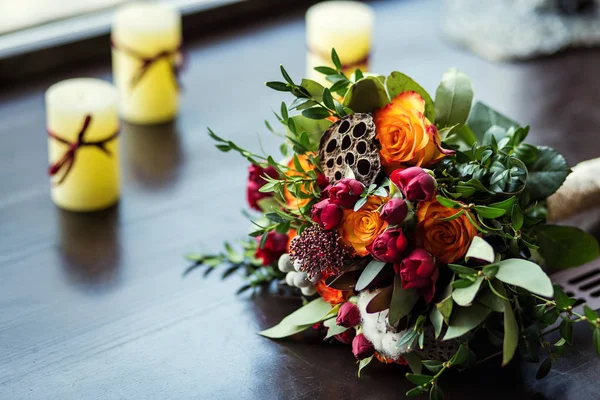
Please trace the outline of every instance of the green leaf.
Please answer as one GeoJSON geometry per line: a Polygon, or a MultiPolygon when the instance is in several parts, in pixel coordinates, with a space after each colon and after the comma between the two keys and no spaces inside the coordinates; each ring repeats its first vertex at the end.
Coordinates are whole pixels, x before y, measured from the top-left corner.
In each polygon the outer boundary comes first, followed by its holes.
{"type": "Polygon", "coordinates": [[[327,75],[333,75],[337,74],[337,70],[334,69],[326,66],[318,66],[313,69],[322,74],[327,75]]]}
{"type": "Polygon", "coordinates": [[[377,109],[382,107],[389,103],[389,99],[384,86],[380,80],[373,76],[369,76],[358,81],[351,86],[345,96],[344,95],[343,105],[358,113],[370,113],[377,109]]]}
{"type": "Polygon", "coordinates": [[[272,81],[270,82],[266,82],[266,86],[277,91],[285,92],[289,92],[291,91],[291,87],[289,87],[286,83],[280,82],[272,81]]]}
{"type": "Polygon", "coordinates": [[[512,225],[515,230],[519,230],[522,228],[524,221],[524,216],[520,207],[518,204],[514,204],[512,208],[511,215],[511,221],[512,225]]]}
{"type": "Polygon", "coordinates": [[[441,82],[436,90],[435,105],[436,118],[435,122],[437,126],[444,127],[458,124],[461,125],[465,123],[469,114],[473,97],[473,91],[470,79],[466,75],[455,68],[451,68],[443,74],[441,82]]]}
{"type": "Polygon", "coordinates": [[[476,235],[473,239],[465,256],[465,260],[468,261],[473,258],[491,263],[495,262],[495,253],[493,247],[482,238],[476,235]]]}
{"type": "Polygon", "coordinates": [[[424,391],[425,390],[420,387],[416,387],[406,392],[406,396],[409,397],[415,397],[421,395],[424,391]]]}
{"type": "Polygon", "coordinates": [[[344,332],[351,328],[342,327],[344,326],[337,325],[336,320],[336,318],[331,318],[324,321],[324,326],[328,327],[327,333],[325,337],[325,339],[327,339],[336,335],[344,332]]]}
{"type": "Polygon", "coordinates": [[[572,306],[575,304],[576,300],[571,298],[567,295],[566,294],[560,286],[555,284],[554,287],[554,299],[558,307],[564,309],[569,308],[567,307],[572,306]]]}
{"type": "Polygon", "coordinates": [[[281,321],[279,325],[298,325],[313,324],[322,320],[325,315],[331,310],[332,306],[321,298],[317,298],[299,309],[290,314],[281,321]]]}
{"type": "Polygon", "coordinates": [[[400,72],[394,71],[385,80],[387,91],[391,99],[393,99],[401,93],[409,91],[414,91],[421,95],[425,102],[425,116],[430,121],[435,121],[435,106],[429,94],[418,84],[408,76],[400,72]]]}
{"type": "Polygon", "coordinates": [[[471,330],[477,327],[484,321],[491,311],[491,310],[477,303],[473,303],[470,307],[456,307],[453,311],[450,323],[443,340],[449,340],[462,336],[471,330]]]}
{"type": "Polygon", "coordinates": [[[511,196],[511,197],[503,201],[495,203],[490,204],[489,207],[493,208],[497,208],[505,210],[507,212],[511,210],[513,205],[516,201],[516,197],[515,196],[511,196]]]}
{"type": "Polygon", "coordinates": [[[314,324],[299,325],[301,326],[291,325],[286,325],[278,324],[278,325],[260,332],[258,333],[262,336],[270,338],[275,339],[286,337],[303,331],[311,327],[314,324]]]}
{"type": "Polygon", "coordinates": [[[462,289],[467,288],[473,285],[474,282],[472,280],[466,279],[460,279],[458,280],[457,280],[452,283],[452,287],[456,289],[462,289]]]}
{"type": "Polygon", "coordinates": [[[390,304],[388,317],[390,325],[394,326],[404,317],[410,312],[418,300],[419,296],[415,289],[402,289],[400,276],[396,275],[394,279],[394,285],[392,297],[390,304]]]}
{"type": "Polygon", "coordinates": [[[335,49],[336,48],[332,48],[331,57],[333,63],[339,72],[340,71],[341,71],[343,66],[335,49]]]}
{"type": "Polygon", "coordinates": [[[282,101],[280,109],[282,119],[285,121],[288,119],[288,114],[287,107],[284,101],[283,103],[282,101]]]}
{"type": "Polygon", "coordinates": [[[483,218],[492,219],[498,218],[502,216],[506,213],[506,210],[499,208],[495,208],[484,206],[474,206],[475,211],[483,218]]]}
{"type": "Polygon", "coordinates": [[[505,129],[512,127],[518,127],[518,124],[505,116],[492,109],[482,102],[476,102],[470,112],[467,120],[467,124],[479,143],[482,143],[485,132],[495,125],[505,129]]]}
{"type": "Polygon", "coordinates": [[[473,275],[478,273],[479,272],[475,269],[468,267],[456,264],[448,264],[448,267],[453,271],[458,274],[471,274],[473,275]]]}
{"type": "Polygon", "coordinates": [[[598,313],[590,308],[589,306],[585,305],[583,307],[584,310],[584,314],[589,322],[592,324],[595,324],[595,322],[598,318],[599,317],[598,313]]]}
{"type": "Polygon", "coordinates": [[[467,362],[469,358],[469,349],[463,344],[461,344],[456,352],[452,357],[450,361],[454,365],[461,365],[467,362]]]}
{"type": "Polygon", "coordinates": [[[553,296],[553,287],[549,278],[538,265],[530,261],[519,259],[507,259],[497,263],[499,268],[495,278],[505,283],[521,287],[533,293],[550,298],[553,296]]]}
{"type": "Polygon", "coordinates": [[[483,277],[479,276],[473,284],[465,288],[456,288],[452,293],[452,297],[455,302],[460,306],[468,306],[472,303],[476,296],[483,281],[483,277]]]}
{"type": "Polygon", "coordinates": [[[406,377],[408,380],[416,385],[422,386],[428,384],[433,378],[433,377],[429,375],[417,374],[408,373],[407,372],[406,377]]]}
{"type": "Polygon", "coordinates": [[[559,327],[559,331],[562,338],[564,338],[568,344],[572,344],[573,337],[573,324],[570,320],[566,319],[564,319],[561,323],[559,327]]]}
{"type": "Polygon", "coordinates": [[[363,369],[371,362],[374,357],[375,356],[370,356],[370,357],[360,360],[359,363],[358,376],[360,379],[362,369],[363,369]]]}
{"type": "MultiPolygon", "coordinates": [[[[320,141],[323,133],[331,126],[332,122],[326,119],[317,120],[308,118],[302,115],[297,115],[290,118],[293,122],[298,133],[306,132],[309,140],[307,151],[317,151],[319,147],[320,141]]],[[[294,137],[297,137],[295,138],[299,139],[299,135],[294,137]]]]}
{"type": "Polygon", "coordinates": [[[503,351],[503,359],[502,366],[507,365],[512,359],[518,346],[519,338],[519,327],[515,318],[511,304],[509,301],[505,301],[504,312],[504,328],[503,351]]]}
{"type": "Polygon", "coordinates": [[[442,400],[444,399],[444,395],[442,389],[440,388],[438,383],[437,382],[433,384],[432,383],[429,394],[429,400],[442,400]]]}
{"type": "Polygon", "coordinates": [[[330,116],[330,114],[325,108],[319,107],[311,107],[313,108],[309,108],[302,111],[302,115],[306,117],[311,119],[318,120],[325,119],[330,116]]]}
{"type": "Polygon", "coordinates": [[[532,200],[541,200],[546,198],[553,194],[562,184],[571,171],[563,156],[553,149],[545,146],[538,146],[539,153],[536,161],[528,167],[528,171],[527,188],[532,200]]]}
{"type": "Polygon", "coordinates": [[[449,208],[457,208],[461,206],[460,202],[449,199],[440,195],[436,195],[436,200],[443,206],[449,208]]]}
{"type": "Polygon", "coordinates": [[[335,104],[332,96],[328,88],[325,88],[323,92],[323,102],[326,107],[332,110],[336,109],[335,108],[335,104]]]}
{"type": "Polygon", "coordinates": [[[319,83],[313,80],[307,79],[302,79],[301,85],[309,94],[314,100],[318,102],[322,102],[323,100],[324,87],[319,83]]]}
{"type": "Polygon", "coordinates": [[[421,374],[423,365],[418,355],[414,352],[410,352],[410,353],[403,354],[402,358],[407,362],[409,367],[414,374],[421,374]]]}
{"type": "MultiPolygon", "coordinates": [[[[506,301],[499,297],[491,290],[484,290],[480,295],[477,300],[479,302],[485,306],[496,312],[504,312],[506,301]]],[[[499,286],[503,284],[499,280],[494,280],[489,284],[494,285],[495,290],[498,291],[499,286]]]]}
{"type": "Polygon", "coordinates": [[[453,302],[451,294],[453,287],[451,282],[445,289],[443,295],[443,300],[437,303],[436,307],[439,311],[443,317],[443,318],[447,325],[449,323],[453,308],[453,302]]]}
{"type": "Polygon", "coordinates": [[[539,368],[536,374],[536,379],[542,379],[547,376],[550,371],[552,367],[552,358],[549,357],[546,359],[541,363],[539,368]]]}
{"type": "Polygon", "coordinates": [[[444,318],[443,317],[441,313],[437,307],[431,309],[431,311],[429,315],[430,320],[434,328],[435,334],[435,338],[437,339],[442,331],[444,318]]]}
{"type": "Polygon", "coordinates": [[[549,268],[566,268],[578,266],[591,261],[598,257],[599,253],[598,243],[594,237],[583,231],[577,228],[567,226],[549,225],[541,225],[536,228],[537,238],[537,243],[540,247],[539,251],[549,268]]]}
{"type": "Polygon", "coordinates": [[[361,197],[356,203],[353,210],[356,212],[363,206],[367,203],[368,199],[367,197],[361,197]]]}
{"type": "Polygon", "coordinates": [[[377,260],[372,260],[364,269],[356,284],[355,290],[360,291],[366,288],[375,278],[383,268],[387,264],[377,260]]]}
{"type": "Polygon", "coordinates": [[[596,327],[594,330],[593,337],[594,348],[595,348],[597,354],[600,356],[600,327],[596,327]]]}
{"type": "Polygon", "coordinates": [[[422,362],[423,366],[430,371],[435,374],[437,374],[443,367],[443,363],[439,361],[435,360],[423,360],[422,362]]]}

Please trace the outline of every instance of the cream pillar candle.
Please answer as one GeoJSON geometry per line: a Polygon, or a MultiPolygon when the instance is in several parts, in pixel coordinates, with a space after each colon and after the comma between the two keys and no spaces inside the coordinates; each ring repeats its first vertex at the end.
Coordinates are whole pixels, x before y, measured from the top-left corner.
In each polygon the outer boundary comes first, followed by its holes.
{"type": "Polygon", "coordinates": [[[348,76],[358,68],[365,72],[369,71],[369,58],[371,47],[372,28],[374,21],[374,12],[369,5],[353,1],[326,1],[315,5],[309,8],[306,14],[307,66],[307,76],[322,83],[326,83],[325,76],[313,70],[317,66],[331,66],[331,49],[335,48],[348,76]]]}
{"type": "Polygon", "coordinates": [[[78,78],[63,81],[55,84],[48,89],[45,94],[46,106],[51,185],[51,195],[55,204],[64,209],[75,211],[92,211],[106,208],[116,203],[119,197],[119,124],[116,89],[109,83],[95,78],[78,78]]]}
{"type": "Polygon", "coordinates": [[[119,93],[119,107],[122,118],[130,122],[141,124],[149,124],[165,122],[173,119],[177,113],[179,88],[177,77],[181,59],[180,51],[182,42],[181,27],[181,17],[177,11],[163,4],[145,3],[133,3],[120,8],[115,15],[112,28],[112,37],[113,77],[119,93]]]}

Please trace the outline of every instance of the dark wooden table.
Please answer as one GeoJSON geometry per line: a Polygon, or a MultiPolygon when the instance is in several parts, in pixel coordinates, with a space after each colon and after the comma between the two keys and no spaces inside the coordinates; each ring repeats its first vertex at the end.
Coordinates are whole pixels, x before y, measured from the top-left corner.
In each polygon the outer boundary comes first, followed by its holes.
{"type": "MultiPolygon", "coordinates": [[[[242,280],[236,277],[223,282],[216,273],[204,279],[200,272],[181,278],[186,265],[181,256],[188,250],[218,250],[224,239],[243,237],[249,228],[240,211],[244,206],[245,159],[216,152],[206,133],[206,126],[251,148],[257,148],[257,132],[264,132],[263,121],[282,99],[281,94],[265,89],[263,82],[278,78],[278,63],[284,63],[295,79],[303,75],[305,51],[303,14],[297,13],[230,30],[190,43],[190,67],[185,76],[181,115],[174,124],[152,127],[123,126],[123,193],[119,206],[96,214],[77,214],[56,209],[49,197],[43,92],[47,86],[60,79],[85,75],[110,79],[109,62],[44,77],[0,94],[0,399],[214,399],[390,399],[401,398],[409,386],[403,378],[404,369],[372,363],[358,380],[353,356],[346,346],[322,344],[313,334],[276,343],[254,333],[273,324],[300,304],[296,298],[234,295],[242,280]]],[[[493,64],[443,42],[436,27],[441,15],[438,1],[410,1],[373,2],[377,15],[372,67],[378,71],[403,70],[433,92],[445,68],[456,65],[472,77],[477,97],[522,122],[532,124],[531,141],[557,147],[571,164],[600,155],[600,79],[600,50],[571,51],[557,56],[521,64],[493,64]]],[[[592,353],[588,328],[576,329],[576,346],[542,382],[534,379],[536,367],[519,362],[501,370],[496,359],[480,370],[450,375],[442,382],[449,399],[564,399],[591,400],[600,398],[600,361],[592,353]]],[[[599,216],[592,213],[576,220],[579,225],[598,233],[599,216]]],[[[261,133],[266,150],[275,152],[278,142],[261,133]]]]}

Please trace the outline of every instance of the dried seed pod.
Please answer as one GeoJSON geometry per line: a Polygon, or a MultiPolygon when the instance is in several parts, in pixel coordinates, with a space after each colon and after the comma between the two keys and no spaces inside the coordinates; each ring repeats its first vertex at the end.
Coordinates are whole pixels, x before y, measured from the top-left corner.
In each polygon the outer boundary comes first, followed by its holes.
{"type": "Polygon", "coordinates": [[[371,115],[363,113],[356,113],[345,117],[332,124],[322,136],[319,149],[320,163],[322,170],[330,182],[334,183],[345,177],[348,167],[352,170],[357,180],[368,186],[376,181],[381,171],[378,141],[376,137],[375,125],[371,115]]]}

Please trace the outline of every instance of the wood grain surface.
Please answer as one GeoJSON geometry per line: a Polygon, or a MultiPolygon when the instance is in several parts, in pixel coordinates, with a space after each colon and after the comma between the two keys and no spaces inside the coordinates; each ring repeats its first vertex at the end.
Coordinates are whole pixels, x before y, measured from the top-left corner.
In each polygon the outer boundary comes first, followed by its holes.
{"type": "MultiPolygon", "coordinates": [[[[264,87],[264,81],[278,79],[280,62],[298,80],[304,73],[305,47],[303,13],[291,13],[240,28],[228,27],[219,33],[191,42],[180,116],[173,124],[150,127],[122,126],[123,193],[119,206],[94,214],[77,214],[56,209],[49,196],[43,91],[52,83],[66,77],[93,76],[110,79],[109,61],[36,79],[0,94],[0,399],[399,399],[409,387],[401,367],[372,363],[357,380],[355,362],[348,346],[324,344],[313,334],[277,342],[257,336],[256,331],[274,324],[300,304],[298,299],[279,296],[233,294],[243,281],[235,276],[223,282],[216,273],[204,279],[200,272],[181,277],[186,265],[181,256],[188,250],[219,250],[223,240],[243,237],[250,227],[240,212],[245,205],[246,160],[217,152],[206,133],[206,127],[255,150],[259,133],[266,151],[276,153],[279,140],[265,133],[263,122],[285,97],[264,87]]],[[[445,68],[456,66],[473,79],[476,97],[531,127],[531,141],[557,147],[571,164],[600,155],[600,81],[597,77],[600,60],[600,49],[571,51],[552,57],[520,64],[492,64],[443,41],[436,26],[442,16],[441,3],[433,0],[375,1],[376,23],[372,69],[379,71],[403,70],[433,93],[445,68]]],[[[593,400],[600,399],[600,360],[592,353],[591,334],[586,326],[575,329],[575,346],[567,357],[556,361],[554,369],[545,380],[535,381],[536,366],[517,362],[501,370],[499,360],[489,361],[480,370],[450,374],[441,382],[449,399],[562,399],[593,400]]],[[[598,212],[574,219],[575,224],[600,235],[598,212]]]]}

